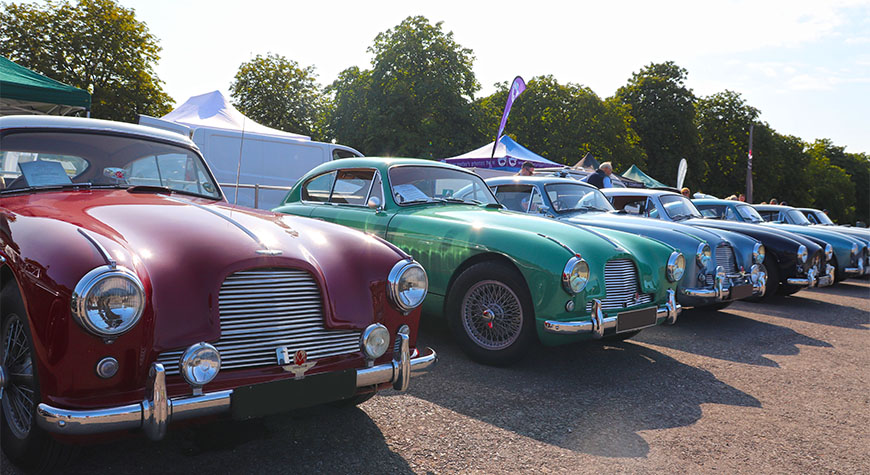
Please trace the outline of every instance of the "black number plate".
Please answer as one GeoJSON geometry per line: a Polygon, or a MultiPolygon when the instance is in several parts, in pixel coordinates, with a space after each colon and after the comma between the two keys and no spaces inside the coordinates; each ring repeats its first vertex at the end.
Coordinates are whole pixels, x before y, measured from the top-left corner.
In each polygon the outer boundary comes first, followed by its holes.
{"type": "Polygon", "coordinates": [[[231,409],[233,419],[244,419],[269,415],[321,404],[351,397],[356,393],[356,371],[354,369],[308,376],[300,380],[290,379],[240,387],[233,391],[231,409]]]}
{"type": "Polygon", "coordinates": [[[617,316],[617,322],[616,331],[617,333],[634,330],[640,328],[647,327],[655,324],[657,320],[656,309],[655,307],[649,307],[647,308],[619,313],[617,316]]]}
{"type": "Polygon", "coordinates": [[[737,285],[731,287],[730,295],[731,299],[736,300],[743,299],[751,296],[753,292],[753,288],[751,284],[745,284],[743,285],[737,285]]]}

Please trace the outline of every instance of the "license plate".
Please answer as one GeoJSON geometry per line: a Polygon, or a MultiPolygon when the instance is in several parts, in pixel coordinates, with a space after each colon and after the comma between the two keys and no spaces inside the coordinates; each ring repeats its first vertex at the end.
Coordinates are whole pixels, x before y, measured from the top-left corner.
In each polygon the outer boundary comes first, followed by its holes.
{"type": "Polygon", "coordinates": [[[743,285],[737,285],[732,287],[730,293],[731,299],[736,300],[743,299],[751,296],[753,292],[753,288],[751,284],[745,284],[743,285]]]}
{"type": "Polygon", "coordinates": [[[616,331],[617,333],[634,330],[640,328],[651,326],[656,324],[657,318],[656,307],[650,307],[648,308],[640,309],[626,312],[622,312],[617,315],[617,322],[616,331]]]}
{"type": "Polygon", "coordinates": [[[356,393],[356,371],[352,369],[343,371],[326,373],[308,376],[301,380],[289,379],[240,387],[233,391],[231,405],[232,418],[237,419],[245,419],[264,416],[317,405],[351,397],[356,393]]]}

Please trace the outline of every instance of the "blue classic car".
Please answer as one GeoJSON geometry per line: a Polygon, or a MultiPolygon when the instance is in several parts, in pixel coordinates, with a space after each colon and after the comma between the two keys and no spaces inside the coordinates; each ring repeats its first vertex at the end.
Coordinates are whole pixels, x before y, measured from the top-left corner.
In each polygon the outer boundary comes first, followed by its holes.
{"type": "Polygon", "coordinates": [[[726,221],[713,219],[703,219],[702,213],[695,207],[694,202],[676,193],[660,190],[641,189],[621,190],[609,189],[604,192],[616,209],[643,216],[671,222],[677,222],[698,228],[724,230],[751,236],[761,241],[767,249],[768,256],[765,262],[768,274],[767,287],[767,295],[794,293],[805,287],[831,285],[834,280],[834,267],[828,267],[825,253],[832,251],[823,244],[792,234],[781,233],[758,226],[746,226],[726,221]]]}
{"type": "Polygon", "coordinates": [[[578,226],[604,228],[632,233],[659,240],[679,250],[686,256],[695,256],[687,259],[685,273],[678,287],[678,300],[684,307],[714,305],[722,309],[733,300],[764,295],[767,277],[764,265],[765,249],[761,243],[744,236],[696,228],[677,223],[665,222],[653,223],[645,219],[616,213],[604,195],[595,187],[572,179],[545,175],[489,178],[486,182],[502,205],[514,211],[541,215],[578,226]]]}
{"type": "Polygon", "coordinates": [[[739,201],[700,199],[693,202],[701,212],[714,215],[728,221],[758,224],[764,224],[763,228],[771,229],[780,232],[787,231],[807,238],[826,248],[826,262],[833,267],[835,281],[840,281],[850,276],[857,277],[865,274],[869,257],[865,243],[860,240],[825,227],[817,226],[784,224],[778,221],[785,219],[784,214],[794,215],[793,220],[803,217],[800,212],[789,207],[758,205],[752,206],[739,201]],[[762,214],[758,208],[766,209],[762,214]],[[831,248],[827,249],[828,244],[831,248]]]}

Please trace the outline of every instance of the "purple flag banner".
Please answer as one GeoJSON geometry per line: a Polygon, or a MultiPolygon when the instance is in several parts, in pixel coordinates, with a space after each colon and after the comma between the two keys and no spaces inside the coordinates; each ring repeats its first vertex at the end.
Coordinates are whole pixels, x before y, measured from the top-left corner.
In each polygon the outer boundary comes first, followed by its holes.
{"type": "Polygon", "coordinates": [[[512,106],[517,97],[526,89],[526,85],[522,77],[518,76],[513,80],[511,88],[510,88],[506,104],[493,147],[492,155],[494,158],[495,151],[500,138],[505,128],[509,113],[512,106]]]}

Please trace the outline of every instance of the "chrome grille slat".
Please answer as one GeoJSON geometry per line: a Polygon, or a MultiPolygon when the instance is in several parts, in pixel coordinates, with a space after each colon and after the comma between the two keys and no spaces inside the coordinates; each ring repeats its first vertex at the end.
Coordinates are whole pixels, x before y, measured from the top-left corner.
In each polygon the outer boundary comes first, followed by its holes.
{"type": "MultiPolygon", "coordinates": [[[[605,298],[601,300],[603,310],[613,310],[626,308],[626,302],[631,306],[652,303],[653,294],[639,294],[638,299],[633,298],[639,291],[637,272],[634,262],[629,259],[615,259],[607,262],[605,266],[605,298]]],[[[587,302],[586,311],[591,312],[592,302],[587,302]]]]}
{"type": "MultiPolygon", "coordinates": [[[[285,346],[294,351],[300,349],[305,350],[310,360],[359,352],[360,331],[350,330],[331,330],[323,326],[323,305],[318,284],[307,271],[292,269],[260,269],[237,272],[227,278],[221,286],[218,300],[219,304],[221,335],[220,339],[212,344],[221,352],[221,370],[236,369],[277,365],[275,349],[285,346]]],[[[178,362],[184,350],[170,350],[159,355],[158,362],[163,363],[168,375],[179,374],[178,362]]]]}

